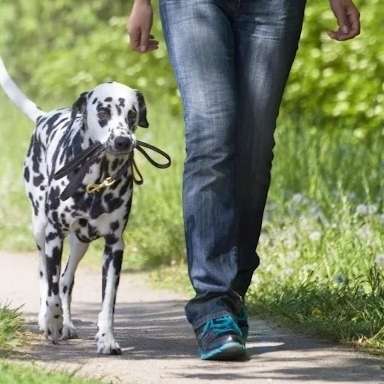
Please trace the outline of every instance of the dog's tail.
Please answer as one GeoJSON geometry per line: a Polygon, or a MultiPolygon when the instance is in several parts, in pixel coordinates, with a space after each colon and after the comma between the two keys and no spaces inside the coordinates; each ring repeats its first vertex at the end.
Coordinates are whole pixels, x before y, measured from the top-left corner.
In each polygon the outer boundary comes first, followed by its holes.
{"type": "Polygon", "coordinates": [[[10,76],[0,56],[0,84],[4,91],[7,95],[20,109],[23,112],[34,122],[36,122],[37,118],[44,113],[44,112],[37,107],[19,88],[14,82],[10,76]]]}

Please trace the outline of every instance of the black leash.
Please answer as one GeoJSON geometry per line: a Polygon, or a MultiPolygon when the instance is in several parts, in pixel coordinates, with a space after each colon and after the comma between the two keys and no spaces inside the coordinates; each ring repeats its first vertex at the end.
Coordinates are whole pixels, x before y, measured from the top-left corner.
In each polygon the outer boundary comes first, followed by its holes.
{"type": "MultiPolygon", "coordinates": [[[[77,191],[90,167],[99,157],[106,149],[105,145],[99,143],[95,143],[85,150],[72,160],[70,161],[54,174],[53,177],[56,180],[60,179],[72,173],[73,175],[71,182],[60,195],[60,200],[65,200],[72,196],[77,191]]],[[[113,176],[108,177],[98,184],[89,184],[86,189],[88,193],[94,193],[112,185],[119,179],[127,168],[127,166],[131,166],[132,170],[133,180],[136,184],[141,185],[144,181],[142,174],[140,172],[134,159],[134,151],[133,149],[130,156],[117,173],[113,176]],[[139,178],[135,178],[135,172],[138,174],[139,178]]],[[[171,158],[166,152],[148,143],[136,139],[136,143],[134,149],[137,149],[152,165],[158,168],[168,168],[171,164],[171,158]],[[164,163],[158,163],[145,151],[143,147],[150,149],[160,154],[168,161],[164,163]]]]}
{"type": "Polygon", "coordinates": [[[97,143],[92,145],[81,153],[80,155],[76,157],[71,161],[69,162],[58,171],[54,174],[53,179],[58,180],[65,176],[69,175],[72,172],[83,162],[87,163],[91,160],[93,161],[104,151],[104,147],[101,143],[97,143]]]}
{"type": "Polygon", "coordinates": [[[158,168],[168,168],[171,164],[171,159],[169,155],[165,152],[158,148],[148,143],[138,140],[136,140],[136,144],[135,148],[138,149],[151,164],[158,168]],[[142,147],[145,147],[150,149],[160,154],[168,160],[168,162],[163,164],[159,163],[158,163],[151,158],[148,154],[142,147]]]}

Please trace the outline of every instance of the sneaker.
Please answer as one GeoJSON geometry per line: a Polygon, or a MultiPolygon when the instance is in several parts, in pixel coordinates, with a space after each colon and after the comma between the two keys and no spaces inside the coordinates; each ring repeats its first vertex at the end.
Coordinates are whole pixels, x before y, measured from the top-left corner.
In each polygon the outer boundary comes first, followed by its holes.
{"type": "Polygon", "coordinates": [[[236,316],[236,320],[237,324],[241,331],[244,343],[247,341],[249,331],[248,316],[247,312],[245,307],[243,306],[238,316],[236,316]]]}
{"type": "Polygon", "coordinates": [[[238,360],[246,358],[246,350],[242,332],[238,325],[232,316],[228,314],[214,319],[209,320],[196,330],[196,336],[199,348],[199,353],[202,360],[238,360]]]}

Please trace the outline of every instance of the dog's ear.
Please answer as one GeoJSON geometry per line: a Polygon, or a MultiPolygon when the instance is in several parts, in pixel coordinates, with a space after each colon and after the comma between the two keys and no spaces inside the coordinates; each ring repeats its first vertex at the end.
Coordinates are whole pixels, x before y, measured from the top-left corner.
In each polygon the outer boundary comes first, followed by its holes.
{"type": "Polygon", "coordinates": [[[76,118],[76,116],[80,113],[84,115],[84,114],[86,110],[86,105],[88,92],[84,92],[80,94],[77,100],[73,103],[72,107],[71,118],[71,124],[73,123],[76,118]]]}
{"type": "Polygon", "coordinates": [[[138,125],[141,127],[147,128],[149,125],[148,121],[147,120],[147,113],[146,106],[143,94],[139,91],[136,91],[137,98],[138,102],[139,111],[138,112],[139,119],[138,121],[138,125]]]}

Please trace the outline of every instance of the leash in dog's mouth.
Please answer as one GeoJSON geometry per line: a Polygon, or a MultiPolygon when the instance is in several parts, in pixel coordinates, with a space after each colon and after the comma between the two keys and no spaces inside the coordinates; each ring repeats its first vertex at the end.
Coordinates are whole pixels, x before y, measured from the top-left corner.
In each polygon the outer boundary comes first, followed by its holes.
{"type": "MultiPolygon", "coordinates": [[[[134,150],[136,149],[154,166],[158,168],[168,168],[171,164],[171,158],[166,152],[148,143],[138,140],[136,140],[134,147],[127,160],[113,177],[109,176],[99,183],[92,183],[87,185],[86,188],[87,193],[95,193],[113,185],[122,175],[128,166],[132,166],[132,171],[133,181],[138,185],[143,184],[144,180],[142,175],[140,172],[134,159],[134,150]],[[168,161],[164,163],[158,163],[145,151],[143,147],[150,149],[160,154],[168,161]],[[135,178],[135,172],[137,173],[139,178],[135,178]]],[[[106,152],[106,146],[101,143],[95,143],[81,153],[65,165],[53,175],[54,180],[58,180],[73,173],[73,177],[71,182],[60,195],[60,200],[66,200],[70,197],[77,191],[90,167],[99,157],[102,153],[106,152]]]]}

